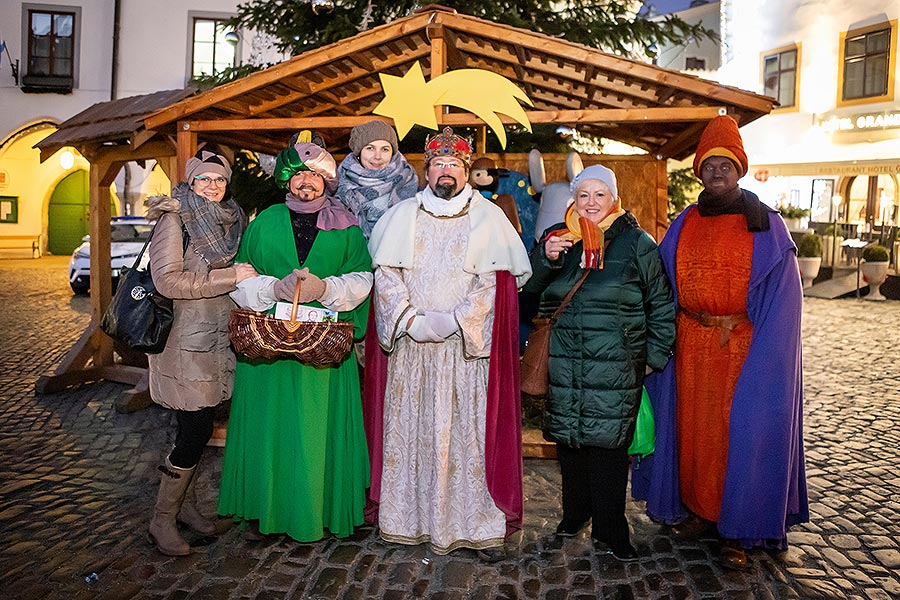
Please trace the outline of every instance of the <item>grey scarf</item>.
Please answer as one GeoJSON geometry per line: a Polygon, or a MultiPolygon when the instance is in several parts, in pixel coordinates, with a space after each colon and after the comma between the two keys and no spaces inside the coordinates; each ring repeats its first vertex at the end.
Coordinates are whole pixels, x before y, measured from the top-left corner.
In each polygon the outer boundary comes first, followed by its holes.
{"type": "Polygon", "coordinates": [[[351,153],[347,155],[338,168],[339,184],[336,195],[345,206],[358,218],[360,227],[368,240],[375,224],[387,209],[401,201],[414,196],[418,190],[418,178],[415,170],[400,153],[395,153],[386,167],[380,170],[370,170],[362,166],[357,156],[351,153]]]}
{"type": "Polygon", "coordinates": [[[182,181],[173,190],[173,196],[180,201],[180,216],[190,238],[191,244],[195,250],[213,269],[226,267],[231,265],[238,249],[244,227],[244,212],[231,197],[218,202],[213,202],[193,192],[189,184],[182,181]]]}

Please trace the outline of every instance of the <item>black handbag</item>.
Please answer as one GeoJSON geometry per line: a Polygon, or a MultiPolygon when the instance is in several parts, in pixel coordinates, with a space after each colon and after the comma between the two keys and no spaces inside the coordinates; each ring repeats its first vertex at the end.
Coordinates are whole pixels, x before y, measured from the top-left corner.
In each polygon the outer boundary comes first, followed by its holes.
{"type": "Polygon", "coordinates": [[[157,291],[152,279],[149,264],[145,271],[138,268],[155,230],[155,225],[143,247],[131,267],[122,270],[116,291],[100,323],[100,328],[108,335],[131,349],[151,354],[163,352],[174,318],[173,301],[157,291]]]}

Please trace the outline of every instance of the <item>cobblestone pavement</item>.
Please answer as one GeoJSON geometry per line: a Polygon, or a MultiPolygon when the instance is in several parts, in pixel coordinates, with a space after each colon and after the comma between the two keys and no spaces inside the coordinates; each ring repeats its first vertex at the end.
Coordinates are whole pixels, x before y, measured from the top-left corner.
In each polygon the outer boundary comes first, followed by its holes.
{"type": "MultiPolygon", "coordinates": [[[[538,598],[552,600],[567,598],[854,598],[865,599],[900,598],[900,402],[899,303],[808,299],[804,311],[806,449],[812,521],[790,532],[791,549],[785,554],[752,553],[753,567],[746,572],[725,571],[717,563],[714,542],[681,542],[643,516],[640,505],[630,501],[628,511],[641,561],[627,564],[594,553],[585,535],[562,542],[551,535],[560,513],[560,477],[554,460],[525,460],[526,519],[524,530],[508,543],[509,558],[494,565],[482,563],[468,550],[440,558],[424,548],[385,544],[370,530],[361,530],[350,539],[301,544],[280,536],[261,542],[246,542],[234,527],[216,539],[190,538],[195,552],[184,558],[164,558],[148,543],[145,532],[157,486],[155,467],[174,435],[170,413],[156,407],[131,414],[117,414],[113,401],[126,387],[112,383],[97,383],[54,395],[34,396],[33,385],[38,376],[50,373],[89,322],[89,299],[71,296],[65,277],[65,259],[0,260],[0,597],[17,599],[120,598],[163,599],[280,598],[538,598]]],[[[222,449],[207,449],[199,489],[202,506],[214,508],[222,449]]]]}

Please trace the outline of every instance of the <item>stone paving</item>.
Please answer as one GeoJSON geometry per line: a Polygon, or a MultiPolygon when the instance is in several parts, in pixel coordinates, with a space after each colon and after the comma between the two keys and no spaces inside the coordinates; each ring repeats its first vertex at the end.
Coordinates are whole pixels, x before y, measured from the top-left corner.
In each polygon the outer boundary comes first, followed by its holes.
{"type": "MultiPolygon", "coordinates": [[[[148,543],[145,532],[157,486],[156,465],[174,436],[171,414],[156,407],[130,414],[117,414],[113,404],[125,386],[100,382],[53,395],[34,396],[33,385],[38,376],[50,373],[90,320],[89,299],[72,296],[65,279],[65,258],[51,257],[35,260],[0,260],[0,571],[0,599],[107,599],[341,598],[524,599],[847,598],[875,600],[900,597],[900,351],[900,303],[807,299],[804,312],[806,450],[812,521],[790,532],[791,549],[783,555],[754,552],[750,571],[730,572],[717,565],[715,543],[675,541],[667,529],[646,519],[639,504],[630,501],[628,511],[641,561],[625,564],[593,552],[586,534],[562,542],[551,535],[560,515],[560,478],[555,461],[528,458],[525,463],[526,519],[523,531],[507,543],[508,559],[494,565],[482,563],[468,550],[440,558],[424,548],[384,544],[372,530],[360,530],[351,538],[302,545],[280,535],[261,542],[246,541],[235,527],[214,540],[189,537],[195,551],[186,558],[164,558],[148,543]]],[[[223,450],[210,447],[204,456],[198,494],[209,512],[214,508],[223,450]]]]}

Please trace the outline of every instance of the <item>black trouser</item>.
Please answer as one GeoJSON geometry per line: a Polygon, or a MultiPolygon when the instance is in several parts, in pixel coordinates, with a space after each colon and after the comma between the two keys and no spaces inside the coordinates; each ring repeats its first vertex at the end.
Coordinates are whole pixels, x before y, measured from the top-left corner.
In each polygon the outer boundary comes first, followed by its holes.
{"type": "Polygon", "coordinates": [[[611,449],[596,447],[571,448],[562,444],[557,444],[557,452],[562,474],[562,497],[563,519],[577,525],[592,519],[592,538],[607,543],[629,541],[630,536],[625,511],[629,458],[626,447],[611,449]]]}
{"type": "Polygon", "coordinates": [[[207,407],[196,411],[176,410],[177,431],[175,444],[174,448],[169,456],[169,460],[173,466],[184,469],[194,468],[199,462],[204,448],[212,435],[214,423],[215,407],[207,407]]]}

